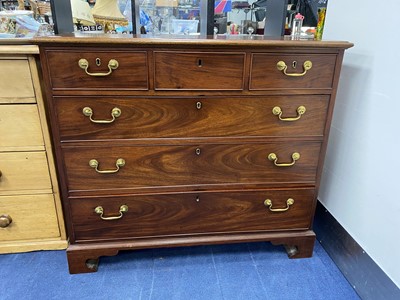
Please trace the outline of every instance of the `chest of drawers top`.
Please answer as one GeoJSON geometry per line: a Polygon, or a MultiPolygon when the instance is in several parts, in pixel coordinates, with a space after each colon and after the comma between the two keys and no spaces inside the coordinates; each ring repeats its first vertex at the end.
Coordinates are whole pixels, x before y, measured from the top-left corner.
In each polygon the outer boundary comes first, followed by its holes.
{"type": "Polygon", "coordinates": [[[157,92],[178,92],[195,93],[201,91],[210,93],[217,92],[235,92],[239,91],[250,92],[277,90],[293,91],[299,89],[332,89],[337,54],[353,44],[346,42],[317,42],[256,39],[257,40],[242,39],[226,40],[197,38],[193,39],[159,39],[131,38],[112,39],[102,38],[84,38],[78,39],[58,37],[59,38],[38,38],[35,42],[39,42],[45,55],[52,91],[57,94],[102,92],[107,95],[111,89],[122,94],[127,93],[136,94],[142,91],[157,92]],[[300,75],[307,72],[307,76],[300,75]]]}

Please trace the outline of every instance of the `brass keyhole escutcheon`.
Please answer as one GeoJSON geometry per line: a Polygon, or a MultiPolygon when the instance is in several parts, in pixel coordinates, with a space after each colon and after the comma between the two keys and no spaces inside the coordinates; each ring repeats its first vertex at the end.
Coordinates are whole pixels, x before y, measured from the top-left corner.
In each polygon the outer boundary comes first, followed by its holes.
{"type": "Polygon", "coordinates": [[[196,101],[196,107],[199,111],[202,107],[202,102],[198,101],[197,103],[196,101]]]}
{"type": "MultiPolygon", "coordinates": [[[[277,70],[282,71],[283,74],[287,76],[294,77],[298,77],[305,76],[308,70],[309,71],[312,67],[312,62],[308,60],[303,63],[303,72],[301,73],[288,73],[287,71],[288,67],[284,61],[278,61],[277,65],[276,66],[277,70]]],[[[294,67],[293,62],[292,65],[292,67],[294,67]]],[[[297,67],[297,63],[296,61],[296,65],[297,67]]]]}
{"type": "Polygon", "coordinates": [[[294,68],[294,70],[297,66],[297,61],[293,61],[292,64],[292,68],[294,68]]]}
{"type": "Polygon", "coordinates": [[[201,153],[201,149],[200,148],[196,148],[195,150],[195,154],[199,156],[201,153]]]}
{"type": "MultiPolygon", "coordinates": [[[[100,77],[107,76],[111,75],[113,71],[117,69],[119,66],[119,65],[118,61],[114,59],[110,59],[108,63],[108,72],[97,72],[95,73],[89,72],[89,62],[87,59],[81,58],[78,62],[79,67],[83,69],[87,75],[96,77],[100,77]]],[[[100,57],[95,59],[95,64],[99,66],[101,63],[100,57]]]]}

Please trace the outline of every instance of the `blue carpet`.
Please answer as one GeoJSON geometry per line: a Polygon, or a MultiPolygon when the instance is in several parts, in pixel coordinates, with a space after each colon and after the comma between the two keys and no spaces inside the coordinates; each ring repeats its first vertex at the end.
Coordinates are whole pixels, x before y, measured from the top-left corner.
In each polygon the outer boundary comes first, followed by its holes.
{"type": "Polygon", "coordinates": [[[113,257],[101,257],[98,273],[69,275],[65,251],[46,251],[16,254],[8,254],[0,255],[0,299],[5,300],[33,299],[37,300],[46,299],[178,299],[190,300],[203,299],[211,300],[216,299],[325,299],[345,300],[360,299],[357,295],[318,242],[316,242],[313,258],[289,260],[283,247],[273,246],[268,243],[249,243],[241,244],[127,251],[113,257]]]}

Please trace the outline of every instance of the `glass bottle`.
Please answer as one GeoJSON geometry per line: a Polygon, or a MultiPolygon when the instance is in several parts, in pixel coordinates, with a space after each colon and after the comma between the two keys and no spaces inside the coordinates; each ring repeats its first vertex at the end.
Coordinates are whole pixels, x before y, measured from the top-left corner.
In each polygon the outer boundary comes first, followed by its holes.
{"type": "Polygon", "coordinates": [[[292,29],[291,35],[293,40],[299,40],[301,35],[301,30],[303,22],[304,16],[303,16],[299,13],[297,13],[294,18],[293,20],[292,29]]]}

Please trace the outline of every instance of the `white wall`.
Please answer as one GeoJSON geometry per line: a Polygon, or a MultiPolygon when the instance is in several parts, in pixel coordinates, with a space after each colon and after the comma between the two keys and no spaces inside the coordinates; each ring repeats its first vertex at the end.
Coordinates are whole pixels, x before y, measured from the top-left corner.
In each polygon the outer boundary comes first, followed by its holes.
{"type": "Polygon", "coordinates": [[[354,47],[346,51],[341,75],[328,148],[319,196],[322,203],[339,222],[396,284],[400,287],[400,67],[400,25],[398,13],[400,2],[396,0],[379,1],[375,0],[352,1],[346,0],[329,0],[323,40],[345,40],[355,43],[354,47]]]}

